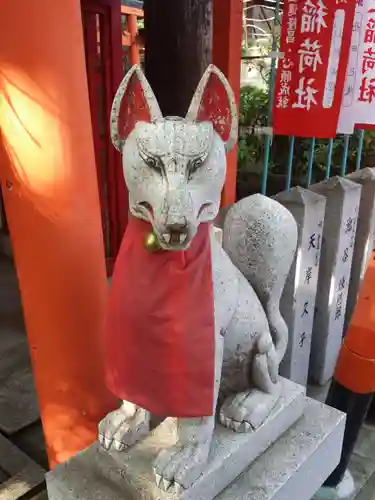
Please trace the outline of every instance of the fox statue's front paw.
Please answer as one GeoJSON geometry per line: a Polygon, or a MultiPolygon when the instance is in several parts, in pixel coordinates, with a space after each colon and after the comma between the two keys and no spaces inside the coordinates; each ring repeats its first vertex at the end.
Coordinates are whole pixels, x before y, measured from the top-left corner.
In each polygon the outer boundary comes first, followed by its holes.
{"type": "Polygon", "coordinates": [[[165,491],[179,493],[184,489],[189,488],[199,477],[203,473],[206,466],[210,448],[210,443],[195,443],[183,444],[178,443],[174,446],[161,452],[156,459],[154,463],[154,470],[157,487],[165,491]]]}
{"type": "Polygon", "coordinates": [[[148,412],[141,408],[134,408],[134,412],[130,412],[121,407],[121,408],[108,414],[99,424],[99,440],[102,446],[108,450],[115,450],[120,451],[133,445],[143,437],[148,434],[150,427],[150,416],[148,412]]]}

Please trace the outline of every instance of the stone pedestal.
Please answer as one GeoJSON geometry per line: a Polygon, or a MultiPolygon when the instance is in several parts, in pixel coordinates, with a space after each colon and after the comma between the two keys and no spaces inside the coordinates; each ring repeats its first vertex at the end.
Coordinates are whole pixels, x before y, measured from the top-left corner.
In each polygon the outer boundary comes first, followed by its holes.
{"type": "Polygon", "coordinates": [[[131,498],[142,498],[146,500],[211,500],[229,484],[252,462],[260,455],[284,432],[302,416],[306,404],[304,388],[288,380],[282,379],[282,394],[274,410],[264,424],[254,432],[246,433],[237,433],[217,423],[211,447],[211,451],[205,472],[190,488],[175,494],[172,485],[167,492],[162,491],[156,486],[153,468],[153,463],[159,452],[166,448],[174,445],[176,441],[175,423],[177,419],[167,419],[146,438],[129,450],[127,454],[115,452],[108,453],[101,449],[97,457],[97,468],[109,481],[117,484],[119,488],[131,498]]]}
{"type": "Polygon", "coordinates": [[[298,228],[298,243],[296,255],[284,288],[280,304],[280,311],[287,324],[289,333],[288,348],[280,367],[280,374],[297,383],[306,386],[307,382],[315,304],[319,269],[321,242],[322,236],[326,201],[324,197],[300,187],[296,187],[278,194],[274,198],[288,209],[295,218],[298,228]]]}
{"type": "MultiPolygon", "coordinates": [[[[197,500],[205,500],[214,498],[216,494],[237,470],[241,469],[246,460],[252,464],[215,498],[222,500],[289,500],[294,497],[300,500],[309,500],[336,466],[340,456],[346,416],[336,410],[302,396],[300,391],[297,400],[303,399],[304,415],[268,448],[269,442],[273,440],[271,434],[267,439],[265,430],[260,440],[263,444],[258,446],[258,452],[263,449],[264,453],[253,462],[254,449],[250,443],[251,436],[237,438],[232,432],[234,443],[225,438],[225,429],[221,431],[222,441],[217,440],[215,455],[220,455],[225,462],[225,467],[220,467],[215,471],[214,459],[210,458],[207,471],[200,480],[200,485],[194,489],[186,490],[182,497],[197,500]]],[[[140,499],[175,500],[175,494],[161,491],[154,486],[150,461],[162,444],[171,439],[168,427],[170,423],[166,421],[147,438],[127,453],[111,455],[102,451],[96,443],[66,463],[58,466],[47,474],[47,486],[50,500],[132,500],[140,499]]],[[[301,409],[301,400],[297,405],[301,409]]]]}

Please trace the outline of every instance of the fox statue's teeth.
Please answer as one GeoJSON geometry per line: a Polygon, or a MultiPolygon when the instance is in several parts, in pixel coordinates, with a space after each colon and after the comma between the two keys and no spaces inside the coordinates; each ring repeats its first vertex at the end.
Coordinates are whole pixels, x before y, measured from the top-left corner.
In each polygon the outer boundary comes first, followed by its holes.
{"type": "Polygon", "coordinates": [[[171,233],[171,243],[174,244],[179,244],[180,242],[180,234],[178,233],[171,233]]]}

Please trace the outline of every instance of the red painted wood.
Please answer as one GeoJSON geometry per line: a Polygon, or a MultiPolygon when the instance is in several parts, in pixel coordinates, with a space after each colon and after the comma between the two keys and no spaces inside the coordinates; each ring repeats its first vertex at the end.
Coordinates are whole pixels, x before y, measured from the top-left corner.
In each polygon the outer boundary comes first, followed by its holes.
{"type": "Polygon", "coordinates": [[[105,273],[100,214],[92,136],[80,6],[76,0],[65,0],[57,4],[50,0],[29,1],[13,0],[1,4],[0,27],[0,43],[2,60],[0,82],[1,103],[0,110],[0,175],[22,301],[24,315],[45,439],[51,467],[64,462],[97,440],[98,422],[118,404],[106,387],[103,370],[103,359],[100,341],[107,301],[108,289],[105,273]]]}
{"type": "Polygon", "coordinates": [[[111,274],[113,266],[127,222],[128,198],[122,171],[121,155],[113,147],[110,140],[109,117],[113,99],[123,75],[122,60],[122,41],[121,8],[120,0],[82,0],[83,16],[88,83],[89,88],[93,135],[97,168],[104,238],[109,233],[110,246],[106,256],[108,273],[111,274]]]}
{"type": "MultiPolygon", "coordinates": [[[[239,102],[240,80],[241,56],[242,28],[242,0],[213,0],[213,62],[226,76],[234,92],[236,99],[238,105],[239,102]]],[[[222,197],[222,205],[228,205],[234,203],[236,199],[237,154],[237,147],[227,155],[227,176],[222,197]]]]}
{"type": "Polygon", "coordinates": [[[127,20],[130,36],[130,43],[131,41],[130,50],[130,62],[131,66],[136,64],[140,65],[140,55],[138,45],[136,41],[137,31],[138,33],[137,24],[137,16],[133,14],[127,15],[127,20]]]}
{"type": "MultiPolygon", "coordinates": [[[[84,18],[84,29],[85,51],[87,72],[89,76],[88,82],[90,101],[90,107],[95,155],[97,163],[99,160],[100,155],[99,120],[99,101],[98,88],[100,81],[97,77],[97,70],[98,60],[97,47],[98,43],[97,40],[98,36],[97,29],[97,15],[95,11],[86,11],[84,18]]],[[[102,174],[102,170],[99,166],[96,170],[97,174],[99,190],[102,224],[104,234],[106,231],[106,202],[103,187],[105,181],[102,174]]]]}
{"type": "Polygon", "coordinates": [[[134,15],[138,17],[143,18],[143,10],[138,8],[121,5],[121,11],[123,14],[130,15],[134,15]]]}

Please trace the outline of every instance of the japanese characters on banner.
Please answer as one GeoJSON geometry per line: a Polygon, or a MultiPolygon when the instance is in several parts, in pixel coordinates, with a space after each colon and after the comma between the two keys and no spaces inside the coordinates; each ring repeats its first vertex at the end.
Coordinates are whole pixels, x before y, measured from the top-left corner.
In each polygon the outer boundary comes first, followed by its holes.
{"type": "Polygon", "coordinates": [[[284,4],[280,49],[283,57],[279,59],[276,77],[275,94],[273,114],[273,134],[323,138],[335,137],[342,99],[355,7],[355,0],[286,0],[284,4]]]}
{"type": "Polygon", "coordinates": [[[357,0],[353,26],[349,60],[345,82],[344,93],[338,126],[337,133],[352,134],[357,123],[362,128],[374,128],[370,126],[375,124],[375,0],[357,0]]]}

